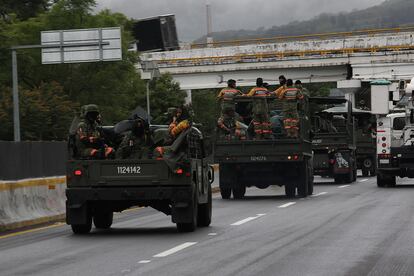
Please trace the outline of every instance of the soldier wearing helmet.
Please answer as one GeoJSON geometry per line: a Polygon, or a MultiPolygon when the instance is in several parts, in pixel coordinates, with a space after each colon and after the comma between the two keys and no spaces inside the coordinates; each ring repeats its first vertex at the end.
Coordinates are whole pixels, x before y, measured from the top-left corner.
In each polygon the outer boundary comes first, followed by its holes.
{"type": "Polygon", "coordinates": [[[149,126],[147,121],[140,117],[138,117],[131,121],[132,124],[131,129],[125,136],[122,141],[116,153],[116,157],[119,159],[149,159],[151,151],[150,149],[152,145],[151,141],[151,136],[149,130],[149,126]]]}
{"type": "Polygon", "coordinates": [[[81,158],[104,158],[113,157],[114,153],[114,149],[112,147],[108,147],[104,142],[98,129],[98,125],[100,122],[100,114],[98,106],[93,104],[82,106],[80,116],[81,120],[77,127],[76,136],[76,144],[79,154],[81,158]]]}

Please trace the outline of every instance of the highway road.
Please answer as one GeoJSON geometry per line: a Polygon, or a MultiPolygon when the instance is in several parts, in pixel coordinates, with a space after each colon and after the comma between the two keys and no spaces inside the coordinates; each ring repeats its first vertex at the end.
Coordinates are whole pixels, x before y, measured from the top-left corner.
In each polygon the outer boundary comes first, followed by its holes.
{"type": "Polygon", "coordinates": [[[250,188],[244,200],[223,200],[216,193],[213,200],[213,221],[211,227],[201,228],[193,233],[178,233],[168,217],[149,208],[131,210],[115,216],[115,222],[112,229],[107,231],[94,231],[84,236],[74,236],[69,227],[62,223],[0,236],[0,275],[206,275],[414,275],[414,185],[409,185],[410,180],[400,181],[403,185],[392,188],[376,188],[376,179],[359,177],[357,182],[350,185],[337,185],[326,179],[315,187],[315,195],[305,199],[287,199],[283,194],[283,189],[276,187],[261,190],[250,188]]]}

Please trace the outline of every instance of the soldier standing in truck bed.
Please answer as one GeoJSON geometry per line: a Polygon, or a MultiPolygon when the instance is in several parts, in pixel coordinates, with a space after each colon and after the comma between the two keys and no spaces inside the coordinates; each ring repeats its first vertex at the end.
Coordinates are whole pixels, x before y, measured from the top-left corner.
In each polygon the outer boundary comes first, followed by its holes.
{"type": "Polygon", "coordinates": [[[298,104],[298,100],[303,100],[304,97],[301,91],[293,86],[293,81],[289,78],[286,83],[287,84],[287,88],[283,90],[279,97],[283,102],[284,128],[286,132],[287,137],[292,138],[298,138],[299,134],[299,123],[298,104]]]}
{"type": "Polygon", "coordinates": [[[246,96],[250,96],[254,97],[253,102],[253,108],[252,110],[253,114],[253,118],[252,123],[254,130],[254,135],[255,139],[267,139],[271,138],[272,131],[271,130],[271,125],[269,115],[269,110],[266,97],[270,95],[270,93],[263,85],[263,78],[257,78],[256,83],[256,87],[252,88],[246,96]]]}

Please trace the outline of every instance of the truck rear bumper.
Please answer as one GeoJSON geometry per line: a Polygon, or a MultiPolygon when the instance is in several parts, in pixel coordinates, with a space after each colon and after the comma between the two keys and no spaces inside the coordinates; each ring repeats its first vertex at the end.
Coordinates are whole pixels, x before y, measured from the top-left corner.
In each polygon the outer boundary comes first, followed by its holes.
{"type": "Polygon", "coordinates": [[[144,202],[158,200],[186,201],[192,196],[192,186],[176,186],[172,187],[141,187],[137,188],[127,187],[94,188],[90,187],[84,188],[66,188],[66,194],[69,206],[82,204],[88,201],[131,201],[144,202]]]}

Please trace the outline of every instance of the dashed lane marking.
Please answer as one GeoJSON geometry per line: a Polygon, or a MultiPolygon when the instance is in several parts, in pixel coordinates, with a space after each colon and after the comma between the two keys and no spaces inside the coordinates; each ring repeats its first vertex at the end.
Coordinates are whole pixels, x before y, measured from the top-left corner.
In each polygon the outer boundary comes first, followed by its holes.
{"type": "Polygon", "coordinates": [[[146,264],[151,262],[151,260],[142,260],[136,263],[140,264],[146,264]]]}
{"type": "Polygon", "coordinates": [[[182,244],[170,249],[155,255],[153,257],[159,258],[168,256],[180,251],[184,249],[194,245],[198,243],[196,242],[186,242],[182,244]]]}
{"type": "Polygon", "coordinates": [[[310,196],[312,197],[316,197],[327,194],[327,192],[323,192],[316,194],[310,196]]]}
{"type": "Polygon", "coordinates": [[[341,186],[337,187],[339,188],[343,188],[350,187],[350,185],[343,185],[341,186]]]}
{"type": "Polygon", "coordinates": [[[216,233],[209,233],[208,236],[216,236],[218,234],[216,233]]]}
{"type": "Polygon", "coordinates": [[[265,215],[267,214],[258,214],[254,217],[249,217],[244,219],[231,224],[233,226],[238,226],[248,222],[256,219],[265,215]]]}
{"type": "Polygon", "coordinates": [[[362,180],[357,181],[361,183],[362,182],[368,181],[368,179],[360,179],[362,180]]]}
{"type": "Polygon", "coordinates": [[[296,202],[291,202],[278,206],[278,208],[286,208],[292,205],[296,204],[296,202]]]}

